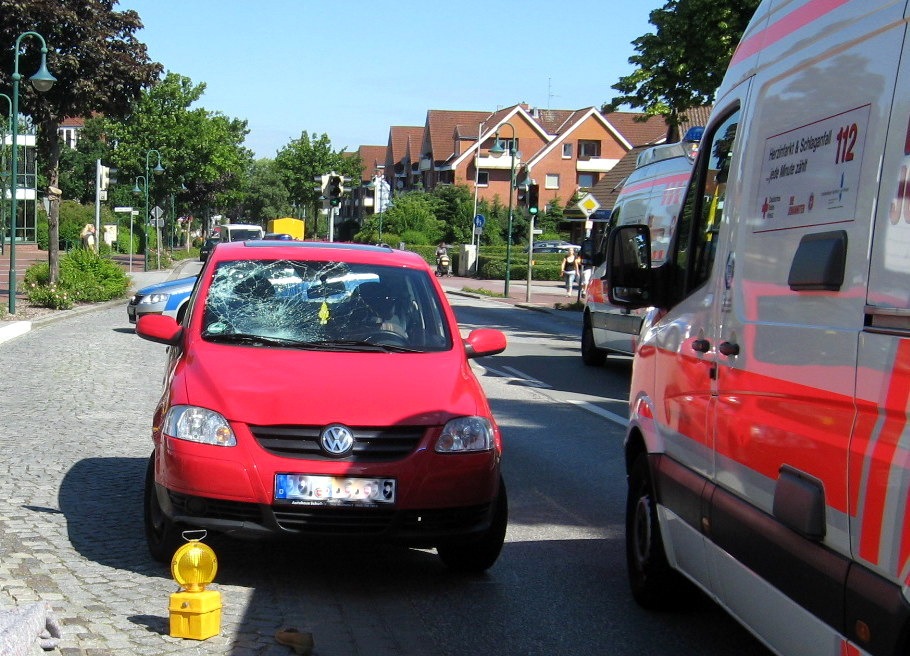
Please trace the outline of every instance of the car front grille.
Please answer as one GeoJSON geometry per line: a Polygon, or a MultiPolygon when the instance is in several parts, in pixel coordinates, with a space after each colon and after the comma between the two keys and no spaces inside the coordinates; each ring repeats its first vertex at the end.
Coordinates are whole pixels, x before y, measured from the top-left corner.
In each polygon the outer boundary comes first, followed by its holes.
{"type": "Polygon", "coordinates": [[[351,455],[341,459],[328,456],[320,447],[319,439],[322,426],[250,426],[250,430],[259,444],[270,453],[284,457],[318,460],[338,460],[354,462],[385,462],[399,460],[414,452],[420,443],[426,431],[425,427],[415,426],[372,428],[351,428],[354,438],[354,447],[351,455]]]}

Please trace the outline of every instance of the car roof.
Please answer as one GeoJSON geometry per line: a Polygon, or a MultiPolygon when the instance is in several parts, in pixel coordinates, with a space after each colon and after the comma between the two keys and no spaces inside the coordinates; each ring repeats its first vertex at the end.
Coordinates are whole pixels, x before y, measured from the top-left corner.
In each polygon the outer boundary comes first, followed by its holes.
{"type": "Polygon", "coordinates": [[[390,266],[400,266],[425,269],[430,270],[427,262],[418,254],[385,246],[378,246],[345,242],[311,242],[280,240],[249,240],[247,241],[222,243],[215,249],[210,257],[214,262],[255,259],[288,259],[342,261],[390,266]]]}

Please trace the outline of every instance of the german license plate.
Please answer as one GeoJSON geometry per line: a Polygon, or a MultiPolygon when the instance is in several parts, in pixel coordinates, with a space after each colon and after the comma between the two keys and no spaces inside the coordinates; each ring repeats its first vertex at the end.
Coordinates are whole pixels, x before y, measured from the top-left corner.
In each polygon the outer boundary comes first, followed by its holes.
{"type": "Polygon", "coordinates": [[[353,504],[361,505],[388,504],[394,503],[396,494],[396,480],[389,478],[375,478],[341,477],[295,474],[276,474],[275,483],[275,500],[285,501],[297,504],[312,505],[353,504]]]}

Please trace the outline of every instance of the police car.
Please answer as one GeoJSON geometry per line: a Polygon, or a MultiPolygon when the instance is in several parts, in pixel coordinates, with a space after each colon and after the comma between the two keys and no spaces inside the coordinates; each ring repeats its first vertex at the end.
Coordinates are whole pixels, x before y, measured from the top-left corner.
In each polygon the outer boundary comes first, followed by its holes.
{"type": "Polygon", "coordinates": [[[162,314],[173,317],[179,322],[182,318],[188,301],[196,281],[196,277],[192,276],[158,283],[141,288],[130,299],[127,306],[127,313],[129,322],[135,324],[139,316],[147,314],[162,314]]]}

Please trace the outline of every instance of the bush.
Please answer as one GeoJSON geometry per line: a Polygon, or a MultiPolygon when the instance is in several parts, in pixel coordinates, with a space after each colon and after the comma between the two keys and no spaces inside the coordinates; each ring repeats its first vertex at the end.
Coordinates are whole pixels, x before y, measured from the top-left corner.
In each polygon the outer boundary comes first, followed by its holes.
{"type": "Polygon", "coordinates": [[[63,287],[52,284],[41,284],[26,281],[25,286],[26,295],[30,303],[35,306],[60,310],[71,309],[73,306],[73,299],[72,294],[68,293],[63,287]]]}
{"type": "Polygon", "coordinates": [[[70,309],[75,302],[98,302],[123,297],[129,288],[129,278],[120,266],[108,259],[98,256],[92,250],[78,248],[71,251],[62,256],[60,260],[60,278],[57,284],[50,284],[49,265],[45,262],[36,263],[28,268],[25,275],[25,286],[29,302],[34,305],[56,309],[70,309]]]}

